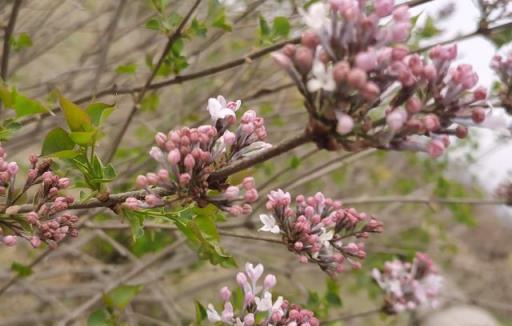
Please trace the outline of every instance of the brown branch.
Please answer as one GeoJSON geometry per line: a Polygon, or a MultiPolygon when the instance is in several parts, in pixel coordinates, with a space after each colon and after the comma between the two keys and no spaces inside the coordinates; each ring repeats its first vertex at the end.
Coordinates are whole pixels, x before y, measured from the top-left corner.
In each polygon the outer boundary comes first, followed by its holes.
{"type": "Polygon", "coordinates": [[[306,131],[294,137],[286,140],[264,151],[260,152],[260,154],[243,159],[233,164],[218,170],[212,173],[209,178],[209,181],[218,181],[226,178],[231,175],[272,158],[280,155],[288,151],[311,141],[311,136],[306,131]]]}
{"type": "Polygon", "coordinates": [[[107,163],[111,162],[127,130],[139,108],[139,104],[143,99],[153,80],[156,76],[166,57],[174,44],[182,35],[183,30],[194,12],[200,4],[202,0],[196,0],[194,4],[186,15],[182,20],[177,28],[169,37],[166,45],[157,63],[153,68],[150,76],[140,91],[130,112],[120,131],[114,140],[106,158],[107,163]]]}
{"type": "Polygon", "coordinates": [[[15,0],[12,9],[8,24],[6,28],[5,28],[3,49],[2,60],[1,65],[0,76],[5,82],[8,77],[8,70],[10,50],[10,45],[11,37],[14,31],[15,26],[19,11],[21,6],[22,0],[15,0]]]}

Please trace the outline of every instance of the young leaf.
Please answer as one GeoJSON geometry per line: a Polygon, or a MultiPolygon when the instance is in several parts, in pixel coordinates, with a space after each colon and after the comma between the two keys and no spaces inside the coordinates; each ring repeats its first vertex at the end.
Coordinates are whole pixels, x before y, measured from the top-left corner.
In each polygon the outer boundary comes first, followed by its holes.
{"type": "Polygon", "coordinates": [[[191,23],[189,30],[191,32],[196,35],[201,37],[205,37],[207,33],[207,28],[205,24],[194,18],[191,23]]]}
{"type": "Polygon", "coordinates": [[[121,74],[135,74],[137,70],[137,65],[133,63],[132,64],[120,65],[115,69],[116,73],[121,74]]]}
{"type": "Polygon", "coordinates": [[[141,285],[121,285],[104,295],[104,301],[106,305],[113,308],[117,308],[123,311],[127,305],[131,302],[142,289],[144,287],[141,285]]]}
{"type": "Polygon", "coordinates": [[[98,102],[99,103],[93,103],[89,105],[86,109],[86,111],[90,118],[93,125],[98,126],[100,126],[110,115],[113,112],[115,104],[110,104],[98,102]]]}
{"type": "Polygon", "coordinates": [[[73,141],[65,130],[59,127],[50,131],[45,138],[43,142],[41,153],[44,156],[57,153],[64,151],[68,151],[73,149],[75,145],[74,141],[73,141]]]}
{"type": "Polygon", "coordinates": [[[19,93],[14,89],[12,92],[12,106],[16,113],[16,117],[20,117],[38,114],[39,113],[47,113],[48,111],[40,102],[31,99],[19,93]]]}
{"type": "Polygon", "coordinates": [[[111,319],[110,313],[105,309],[99,309],[95,311],[89,316],[89,317],[87,321],[87,326],[115,326],[111,319]]]}
{"type": "Polygon", "coordinates": [[[92,130],[94,131],[75,131],[70,133],[69,135],[71,139],[74,143],[78,145],[85,146],[91,145],[94,143],[96,134],[96,130],[92,130]]]}
{"type": "Polygon", "coordinates": [[[155,30],[159,31],[161,29],[161,25],[160,21],[156,18],[152,18],[146,22],[145,26],[146,28],[151,30],[155,30]]]}
{"type": "Polygon", "coordinates": [[[9,41],[11,46],[14,51],[18,52],[24,49],[32,46],[32,40],[30,36],[26,33],[22,33],[18,35],[18,37],[13,36],[9,41]]]}
{"type": "Polygon", "coordinates": [[[267,22],[263,16],[261,14],[259,17],[259,31],[260,37],[261,39],[265,39],[269,36],[271,31],[269,26],[267,22]]]}
{"type": "Polygon", "coordinates": [[[196,323],[201,324],[201,322],[205,320],[207,316],[207,313],[205,308],[201,303],[196,300],[195,302],[196,318],[196,323]]]}
{"type": "Polygon", "coordinates": [[[17,262],[13,262],[11,265],[11,270],[17,273],[18,276],[22,278],[30,276],[32,273],[33,272],[31,267],[17,262]]]}
{"type": "Polygon", "coordinates": [[[279,16],[274,19],[273,24],[273,33],[277,36],[283,37],[287,37],[290,31],[290,24],[288,18],[281,16],[279,16]]]}
{"type": "Polygon", "coordinates": [[[93,129],[89,115],[81,108],[77,105],[68,99],[61,95],[59,96],[60,105],[66,119],[68,125],[71,131],[90,131],[93,129]]]}

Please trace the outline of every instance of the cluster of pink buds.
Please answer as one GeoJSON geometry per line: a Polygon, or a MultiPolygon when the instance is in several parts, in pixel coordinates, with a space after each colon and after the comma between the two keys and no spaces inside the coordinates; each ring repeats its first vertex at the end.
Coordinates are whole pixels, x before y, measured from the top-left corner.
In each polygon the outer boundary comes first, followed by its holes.
{"type": "Polygon", "coordinates": [[[386,149],[420,151],[428,153],[433,157],[439,156],[449,144],[448,135],[456,135],[461,138],[467,135],[466,122],[480,123],[486,118],[485,110],[479,105],[484,103],[488,92],[483,88],[477,88],[478,77],[469,64],[452,67],[451,63],[457,56],[457,46],[437,46],[431,50],[428,57],[413,53],[404,43],[408,38],[412,27],[409,8],[403,5],[396,7],[393,0],[332,0],[313,3],[302,15],[305,23],[310,29],[303,34],[300,46],[289,44],[280,51],[273,54],[276,62],[288,72],[305,98],[305,105],[311,117],[309,129],[320,147],[333,150],[341,147],[352,152],[370,147],[386,149]]]}
{"type": "Polygon", "coordinates": [[[231,300],[232,294],[228,287],[223,287],[220,291],[220,297],[223,302],[222,312],[218,313],[214,305],[209,303],[207,311],[208,320],[212,323],[219,323],[223,325],[250,326],[319,326],[319,321],[314,316],[313,312],[305,309],[301,309],[298,305],[291,304],[280,296],[273,302],[271,289],[275,286],[277,281],[274,275],[268,274],[264,277],[263,286],[258,285],[258,280],[262,277],[264,270],[263,265],[259,264],[255,266],[253,264],[247,263],[245,267],[245,272],[239,272],[236,277],[236,281],[242,290],[244,295],[243,303],[241,307],[235,307],[231,300]]]}
{"type": "Polygon", "coordinates": [[[177,194],[182,198],[191,198],[201,206],[211,203],[234,215],[248,214],[252,211],[251,204],[258,199],[258,195],[253,178],[245,178],[240,186],[223,183],[210,184],[208,179],[211,173],[233,162],[253,155],[271,146],[264,142],[266,131],[263,118],[257,116],[253,110],[249,110],[244,113],[236,130],[230,131],[230,127],[236,124],[236,112],[241,105],[241,101],[227,102],[221,95],[217,98],[210,98],[207,107],[212,119],[212,124],[191,128],[185,127],[173,130],[166,134],[159,132],[155,137],[156,145],[150,150],[150,156],[158,162],[160,166],[158,172],[137,176],[137,185],[148,191],[143,201],[132,197],[126,200],[125,206],[134,209],[161,206],[165,206],[165,199],[159,196],[153,189],[160,188],[165,190],[169,193],[177,194]],[[209,189],[214,189],[221,192],[217,194],[209,193],[209,189]]]}
{"type": "Polygon", "coordinates": [[[491,62],[491,67],[496,73],[500,79],[502,83],[508,86],[512,86],[512,50],[506,56],[498,55],[494,56],[491,62]]]}
{"type": "Polygon", "coordinates": [[[18,238],[26,239],[34,247],[39,247],[42,242],[46,242],[51,248],[68,235],[74,236],[78,234],[75,224],[78,220],[77,216],[65,213],[59,216],[57,215],[67,209],[75,201],[73,197],[61,195],[61,191],[70,186],[70,179],[56,176],[50,169],[50,161],[39,162],[37,155],[29,155],[30,166],[24,186],[20,189],[15,189],[13,181],[18,169],[16,162],[5,163],[5,151],[0,147],[1,158],[0,167],[0,178],[11,181],[3,183],[1,195],[5,197],[4,212],[5,216],[0,221],[0,232],[3,243],[9,246],[16,244],[18,238]],[[35,210],[24,214],[17,202],[32,187],[38,187],[33,199],[29,201],[35,210]]]}
{"type": "Polygon", "coordinates": [[[0,146],[0,195],[6,194],[6,191],[10,184],[14,182],[16,174],[18,173],[19,168],[16,162],[8,162],[6,159],[6,152],[3,147],[0,146]]]}
{"type": "Polygon", "coordinates": [[[438,299],[442,285],[443,278],[438,273],[436,268],[429,257],[422,253],[417,253],[415,258],[412,263],[395,260],[386,262],[382,271],[377,269],[372,270],[372,276],[384,292],[385,302],[383,309],[386,313],[394,314],[406,310],[414,310],[420,307],[426,307],[435,308],[439,303],[438,299]]]}
{"type": "Polygon", "coordinates": [[[299,260],[304,263],[311,262],[317,263],[322,270],[333,276],[345,269],[345,261],[358,270],[361,266],[361,261],[366,257],[365,246],[361,240],[368,238],[370,233],[380,233],[383,229],[382,223],[373,217],[363,213],[359,213],[353,208],[343,208],[342,203],[325,197],[321,192],[309,197],[301,195],[296,197],[296,209],[291,208],[291,195],[280,190],[270,192],[266,206],[272,215],[261,214],[260,218],[263,224],[260,230],[280,234],[289,250],[299,255],[299,260]]]}

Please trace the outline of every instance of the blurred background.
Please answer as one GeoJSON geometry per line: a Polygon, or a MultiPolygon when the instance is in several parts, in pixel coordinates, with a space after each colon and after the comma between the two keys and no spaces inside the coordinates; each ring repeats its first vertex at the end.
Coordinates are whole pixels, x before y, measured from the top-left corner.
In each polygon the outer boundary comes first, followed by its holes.
{"type": "MultiPolygon", "coordinates": [[[[458,142],[447,155],[434,161],[420,154],[368,151],[355,154],[317,150],[312,143],[252,168],[261,196],[258,208],[249,218],[230,218],[219,225],[222,247],[236,259],[240,268],[225,269],[199,260],[171,226],[147,220],[144,235],[133,242],[129,223],[106,209],[80,210],[81,224],[79,237],[63,243],[56,249],[33,249],[24,243],[12,248],[0,246],[0,325],[30,325],[91,324],[91,315],[107,306],[103,292],[124,284],[141,285],[139,294],[127,304],[120,318],[130,325],[189,325],[194,319],[194,299],[206,303],[216,300],[219,287],[233,285],[236,273],[246,262],[261,263],[278,276],[277,292],[317,312],[322,320],[335,320],[343,316],[375,309],[382,303],[377,286],[372,283],[370,271],[392,257],[411,258],[417,250],[429,253],[438,265],[446,282],[440,311],[464,307],[462,315],[478,314],[482,320],[473,325],[512,325],[512,214],[510,208],[494,204],[496,187],[511,178],[512,150],[509,131],[479,129],[467,140],[458,142]],[[269,236],[256,232],[267,191],[281,187],[295,195],[320,191],[362,211],[377,215],[384,223],[386,232],[369,240],[368,256],[361,271],[343,273],[333,282],[314,264],[303,265],[283,246],[264,240],[269,236]]],[[[132,189],[136,175],[155,168],[147,153],[158,130],[166,132],[178,126],[201,124],[208,120],[207,99],[221,94],[232,100],[242,99],[244,110],[252,108],[265,118],[270,144],[302,132],[307,120],[300,95],[268,55],[253,57],[249,55],[301,34],[299,8],[306,0],[206,0],[201,3],[185,36],[173,52],[174,57],[154,82],[170,81],[146,93],[112,162],[119,177],[108,186],[113,193],[132,189]],[[241,61],[231,68],[197,78],[193,74],[237,60],[241,61]],[[290,28],[275,29],[275,17],[286,17],[290,28]]],[[[137,88],[143,85],[166,41],[166,32],[174,30],[194,2],[190,0],[23,0],[13,34],[8,79],[20,92],[53,108],[52,90],[56,89],[82,106],[94,100],[116,104],[97,150],[108,156],[109,146],[129,115],[137,88]]],[[[477,28],[480,14],[476,0],[434,0],[415,7],[417,32],[411,41],[417,48],[470,33],[477,28]]],[[[24,163],[29,152],[39,153],[43,138],[50,128],[66,124],[57,110],[53,116],[27,120],[4,145],[10,157],[24,163]]],[[[492,87],[495,78],[488,64],[500,45],[505,52],[508,46],[478,36],[459,42],[459,61],[473,64],[483,85],[492,87]]],[[[408,315],[389,317],[371,314],[357,318],[334,321],[333,325],[408,325],[408,315]]],[[[0,27],[5,29],[15,1],[0,0],[0,27]]],[[[432,321],[436,314],[428,312],[415,316],[425,325],[459,325],[432,321]]],[[[62,171],[72,177],[76,172],[62,165],[62,171]]]]}

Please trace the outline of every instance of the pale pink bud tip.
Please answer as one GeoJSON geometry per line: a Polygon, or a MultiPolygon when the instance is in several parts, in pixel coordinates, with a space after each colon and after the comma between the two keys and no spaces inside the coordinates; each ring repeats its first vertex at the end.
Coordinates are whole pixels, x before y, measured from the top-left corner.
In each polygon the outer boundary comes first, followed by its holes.
{"type": "Polygon", "coordinates": [[[2,241],[6,246],[10,246],[10,247],[15,245],[17,241],[17,237],[12,235],[6,235],[8,236],[4,236],[2,241]]]}
{"type": "Polygon", "coordinates": [[[220,296],[223,301],[229,301],[229,300],[231,296],[231,292],[228,287],[224,286],[226,287],[221,288],[220,292],[220,296]]]}
{"type": "Polygon", "coordinates": [[[265,277],[264,282],[264,286],[266,289],[270,289],[274,287],[275,286],[277,282],[276,278],[273,274],[269,274],[265,277]]]}
{"type": "Polygon", "coordinates": [[[353,130],[354,126],[354,123],[353,118],[346,114],[339,114],[338,113],[337,118],[338,121],[336,130],[340,135],[344,135],[349,133],[353,130]]]}
{"type": "Polygon", "coordinates": [[[272,52],[271,55],[275,62],[281,67],[285,69],[287,69],[291,67],[292,63],[289,57],[284,54],[280,52],[272,52]]]}

